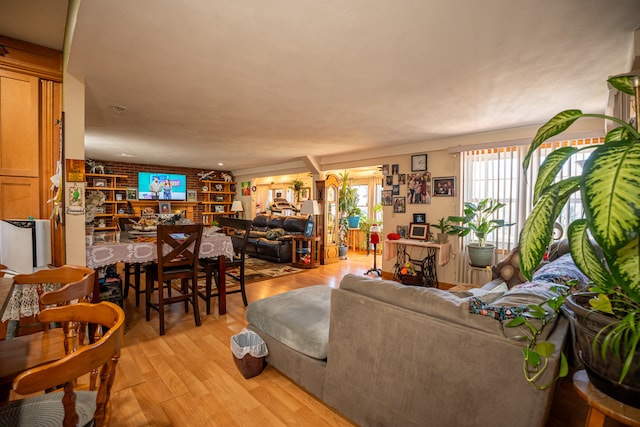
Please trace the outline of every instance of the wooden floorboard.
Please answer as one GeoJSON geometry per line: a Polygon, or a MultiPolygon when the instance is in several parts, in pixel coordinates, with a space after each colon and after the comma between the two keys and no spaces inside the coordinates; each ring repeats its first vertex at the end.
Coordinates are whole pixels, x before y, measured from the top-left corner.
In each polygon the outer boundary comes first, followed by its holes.
{"type": "MultiPolygon", "coordinates": [[[[269,365],[258,377],[244,379],[235,366],[229,346],[230,338],[246,326],[245,311],[240,294],[228,295],[227,314],[218,316],[216,304],[212,304],[212,315],[204,315],[204,302],[200,300],[201,326],[195,327],[192,312],[185,314],[183,304],[175,304],[168,312],[166,318],[166,334],[163,338],[158,335],[157,313],[153,312],[151,322],[146,322],[144,316],[144,300],[140,307],[135,307],[134,294],[130,292],[129,299],[125,302],[126,320],[125,343],[112,392],[112,426],[136,427],[143,426],[182,426],[186,427],[219,426],[353,426],[351,422],[293,383],[269,365]]],[[[348,259],[301,273],[253,283],[247,285],[248,300],[253,301],[289,290],[320,284],[336,288],[344,274],[351,273],[361,275],[373,265],[372,255],[358,254],[351,252],[348,259]]],[[[564,380],[559,387],[547,427],[578,427],[584,425],[587,407],[572,389],[570,380],[564,380]]],[[[606,426],[612,427],[620,425],[608,419],[606,426]]],[[[508,420],[510,425],[518,425],[517,420],[508,420]]]]}

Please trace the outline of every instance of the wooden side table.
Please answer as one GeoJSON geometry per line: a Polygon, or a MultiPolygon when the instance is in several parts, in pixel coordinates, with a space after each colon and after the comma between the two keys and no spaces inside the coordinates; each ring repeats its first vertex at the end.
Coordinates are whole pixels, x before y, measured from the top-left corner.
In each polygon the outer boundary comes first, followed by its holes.
{"type": "Polygon", "coordinates": [[[320,236],[305,237],[307,236],[292,236],[292,266],[299,268],[315,268],[319,266],[319,253],[318,249],[320,240],[320,236]],[[307,254],[309,257],[309,262],[304,262],[302,258],[307,254]]]}
{"type": "Polygon", "coordinates": [[[604,426],[605,418],[609,417],[619,422],[629,426],[640,427],[640,409],[624,404],[606,395],[596,388],[590,381],[585,370],[581,370],[574,373],[573,378],[573,386],[579,396],[586,401],[589,406],[585,427],[600,427],[604,426]]]}

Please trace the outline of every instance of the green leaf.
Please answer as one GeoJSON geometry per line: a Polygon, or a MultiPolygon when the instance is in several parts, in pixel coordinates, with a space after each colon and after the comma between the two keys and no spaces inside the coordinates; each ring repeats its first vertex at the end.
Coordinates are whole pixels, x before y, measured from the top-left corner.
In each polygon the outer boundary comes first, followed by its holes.
{"type": "Polygon", "coordinates": [[[613,282],[611,275],[605,267],[592,244],[588,233],[586,220],[582,219],[571,223],[567,231],[572,257],[576,265],[582,272],[601,288],[606,289],[611,289],[613,282]]]}
{"type": "Polygon", "coordinates": [[[554,181],[558,173],[566,162],[574,153],[578,152],[578,149],[571,147],[562,147],[551,152],[546,158],[540,167],[534,188],[534,194],[533,203],[536,204],[540,196],[545,190],[547,190],[554,181]]]}
{"type": "Polygon", "coordinates": [[[538,131],[531,144],[523,162],[523,167],[525,174],[528,169],[533,152],[546,140],[562,132],[568,128],[579,118],[583,116],[582,112],[579,110],[566,110],[559,113],[538,129],[538,131]]]}
{"type": "Polygon", "coordinates": [[[540,355],[546,358],[550,357],[553,354],[555,350],[555,345],[552,343],[547,341],[543,341],[543,342],[538,343],[535,348],[536,352],[540,355]]]}
{"type": "Polygon", "coordinates": [[[620,91],[630,95],[634,95],[633,76],[617,76],[608,79],[607,81],[615,88],[620,91]]]}
{"type": "Polygon", "coordinates": [[[615,259],[610,263],[611,269],[618,280],[619,284],[631,299],[640,305],[640,235],[638,235],[627,244],[617,251],[615,259]]]}
{"type": "Polygon", "coordinates": [[[520,326],[525,323],[525,319],[521,317],[516,317],[512,319],[505,324],[506,327],[515,327],[520,326]]]}
{"type": "Polygon", "coordinates": [[[539,355],[534,351],[531,350],[527,348],[524,348],[523,351],[525,360],[530,366],[535,367],[539,366],[541,363],[541,359],[539,355]]]}
{"type": "Polygon", "coordinates": [[[559,182],[553,185],[543,194],[534,207],[526,221],[520,236],[520,267],[523,274],[527,279],[531,280],[531,275],[533,271],[539,264],[551,240],[554,224],[562,207],[566,202],[571,194],[579,189],[579,178],[573,177],[559,182]]]}
{"type": "Polygon", "coordinates": [[[628,127],[620,126],[620,127],[613,129],[606,134],[605,139],[605,143],[615,141],[629,141],[633,139],[633,135],[628,127]]]}
{"type": "Polygon", "coordinates": [[[605,313],[614,314],[611,303],[607,295],[603,294],[600,294],[595,297],[591,298],[589,301],[590,306],[597,310],[605,313]]]}
{"type": "Polygon", "coordinates": [[[590,225],[590,230],[597,242],[604,250],[605,254],[612,254],[627,243],[633,236],[628,234],[640,229],[640,168],[640,143],[621,141],[623,142],[611,142],[601,146],[592,153],[585,163],[581,184],[582,198],[587,219],[590,225]]]}
{"type": "Polygon", "coordinates": [[[567,376],[569,372],[569,367],[567,359],[563,352],[560,355],[560,367],[558,375],[558,377],[562,378],[567,376]]]}

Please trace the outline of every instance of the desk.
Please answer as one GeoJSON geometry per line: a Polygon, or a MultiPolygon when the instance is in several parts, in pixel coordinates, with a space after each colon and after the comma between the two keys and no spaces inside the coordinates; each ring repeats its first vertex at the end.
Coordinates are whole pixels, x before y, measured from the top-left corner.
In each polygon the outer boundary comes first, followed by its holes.
{"type": "MultiPolygon", "coordinates": [[[[127,238],[126,232],[121,232],[119,241],[111,242],[96,242],[86,247],[87,266],[95,269],[120,262],[133,263],[155,262],[157,252],[155,240],[148,240],[140,241],[127,238]]],[[[220,257],[219,294],[219,314],[226,314],[226,301],[225,258],[233,259],[234,253],[231,237],[220,233],[214,233],[202,236],[199,254],[199,258],[207,258],[220,257]]],[[[98,275],[96,273],[96,283],[94,289],[94,301],[99,295],[98,275]]]]}
{"type": "Polygon", "coordinates": [[[411,239],[399,239],[397,240],[385,240],[383,253],[386,260],[396,257],[396,262],[393,269],[394,273],[394,278],[408,284],[413,284],[423,286],[431,286],[438,287],[438,282],[436,268],[436,254],[437,256],[437,264],[441,266],[446,265],[450,259],[451,247],[450,243],[441,244],[430,242],[411,239]],[[405,281],[401,272],[402,268],[408,261],[416,268],[415,283],[405,281]],[[424,257],[417,258],[411,257],[410,250],[414,247],[427,250],[424,257]]]}
{"type": "Polygon", "coordinates": [[[626,405],[606,395],[599,390],[591,383],[585,370],[579,370],[573,376],[573,384],[574,388],[580,397],[588,403],[589,407],[585,424],[586,427],[600,427],[604,426],[605,418],[609,417],[623,424],[636,427],[640,426],[640,409],[626,405]]]}

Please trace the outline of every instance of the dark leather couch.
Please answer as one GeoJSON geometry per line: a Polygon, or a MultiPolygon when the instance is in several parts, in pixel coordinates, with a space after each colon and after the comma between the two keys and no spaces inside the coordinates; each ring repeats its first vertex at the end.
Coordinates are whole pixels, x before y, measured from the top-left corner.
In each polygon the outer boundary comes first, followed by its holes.
{"type": "Polygon", "coordinates": [[[294,235],[303,235],[308,221],[308,215],[281,216],[261,214],[256,216],[253,220],[252,229],[247,242],[246,253],[247,255],[274,262],[283,263],[292,261],[292,246],[291,237],[294,235]]]}

